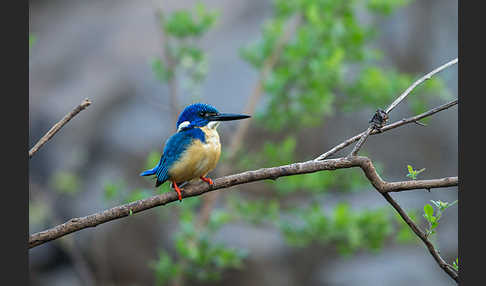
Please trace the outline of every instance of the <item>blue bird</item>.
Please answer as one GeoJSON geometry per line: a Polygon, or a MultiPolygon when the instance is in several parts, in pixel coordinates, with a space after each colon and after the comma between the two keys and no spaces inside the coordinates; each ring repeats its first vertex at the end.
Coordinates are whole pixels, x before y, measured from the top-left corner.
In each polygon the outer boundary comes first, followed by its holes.
{"type": "Polygon", "coordinates": [[[177,193],[180,201],[182,201],[181,189],[178,184],[196,179],[200,179],[213,186],[213,181],[205,176],[216,167],[220,156],[221,150],[219,135],[216,129],[221,121],[237,120],[242,119],[249,118],[249,115],[220,113],[216,108],[210,105],[201,103],[197,103],[188,106],[183,110],[178,119],[177,124],[177,132],[166,141],[161,158],[157,165],[152,169],[144,171],[139,175],[144,176],[155,175],[156,179],[155,188],[167,181],[172,182],[172,186],[177,193]]]}

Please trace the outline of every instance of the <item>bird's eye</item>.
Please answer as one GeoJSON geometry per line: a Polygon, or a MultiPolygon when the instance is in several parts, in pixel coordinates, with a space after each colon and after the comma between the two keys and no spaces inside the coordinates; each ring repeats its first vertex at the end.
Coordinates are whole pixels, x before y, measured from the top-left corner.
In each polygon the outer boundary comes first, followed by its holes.
{"type": "Polygon", "coordinates": [[[206,113],[202,111],[200,113],[199,111],[199,115],[202,117],[205,117],[206,115],[206,113]]]}

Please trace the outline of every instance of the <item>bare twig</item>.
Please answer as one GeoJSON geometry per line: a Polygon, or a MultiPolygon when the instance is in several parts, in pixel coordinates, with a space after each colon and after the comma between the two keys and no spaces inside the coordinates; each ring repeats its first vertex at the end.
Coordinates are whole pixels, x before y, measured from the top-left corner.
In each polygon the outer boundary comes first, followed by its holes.
{"type": "MultiPolygon", "coordinates": [[[[383,127],[380,131],[383,132],[411,123],[415,123],[422,119],[444,110],[449,108],[457,104],[458,100],[457,99],[450,102],[437,107],[418,115],[392,123],[383,127]]],[[[355,142],[359,140],[365,135],[366,131],[365,131],[348,139],[341,143],[337,145],[325,153],[322,154],[315,159],[315,161],[323,160],[327,158],[355,142]]],[[[373,130],[369,135],[374,135],[380,133],[377,130],[373,130]]]]}
{"type": "MultiPolygon", "coordinates": [[[[393,102],[390,105],[384,112],[386,116],[407,96],[419,85],[429,79],[434,75],[439,72],[457,63],[458,59],[457,58],[439,67],[422,77],[416,81],[410,86],[393,102]]],[[[364,143],[374,128],[374,123],[371,123],[367,130],[366,130],[357,143],[350,154],[350,156],[356,156],[360,149],[364,144],[364,143]]]]}
{"type": "Polygon", "coordinates": [[[353,149],[350,154],[350,156],[356,156],[361,147],[363,146],[366,140],[374,129],[372,128],[371,124],[361,137],[360,135],[360,137],[358,142],[353,149]]]}
{"type": "Polygon", "coordinates": [[[389,202],[402,218],[414,232],[423,242],[426,246],[430,253],[436,261],[441,268],[453,279],[457,282],[459,282],[458,274],[452,266],[445,262],[439,254],[439,253],[435,248],[432,243],[428,240],[426,236],[412,220],[395,200],[391,197],[389,193],[381,193],[385,199],[389,202]]]}
{"type": "Polygon", "coordinates": [[[29,159],[45,144],[68,122],[81,111],[85,109],[87,107],[92,103],[89,99],[85,99],[81,104],[74,108],[71,112],[64,116],[64,118],[54,125],[29,151],[29,159]]]}
{"type": "MultiPolygon", "coordinates": [[[[370,160],[365,157],[350,157],[317,161],[310,161],[281,166],[270,168],[266,168],[250,171],[215,179],[213,187],[203,183],[192,185],[185,187],[182,193],[182,197],[185,198],[201,195],[205,193],[246,183],[294,175],[312,173],[325,170],[333,170],[345,168],[360,167],[375,188],[381,193],[428,188],[439,188],[452,186],[456,186],[458,182],[458,177],[452,177],[435,180],[415,180],[389,183],[382,180],[376,172],[370,160]]],[[[33,234],[29,237],[29,248],[34,247],[76,231],[89,227],[93,227],[106,222],[128,216],[158,206],[167,204],[171,202],[178,201],[178,195],[174,192],[168,192],[159,195],[118,206],[112,208],[104,211],[80,218],[74,218],[62,224],[47,230],[33,234]]]]}
{"type": "Polygon", "coordinates": [[[425,75],[416,81],[401,94],[385,111],[388,114],[407,96],[413,91],[416,87],[432,77],[432,76],[449,67],[459,62],[457,57],[456,59],[452,60],[445,64],[435,69],[429,73],[425,75]]]}

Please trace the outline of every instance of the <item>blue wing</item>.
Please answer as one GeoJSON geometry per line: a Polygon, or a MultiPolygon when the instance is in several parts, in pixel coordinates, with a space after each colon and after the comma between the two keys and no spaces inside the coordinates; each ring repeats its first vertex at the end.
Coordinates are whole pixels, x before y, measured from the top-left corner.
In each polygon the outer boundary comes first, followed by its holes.
{"type": "Polygon", "coordinates": [[[168,171],[174,162],[177,162],[182,153],[186,150],[193,140],[200,140],[205,143],[205,136],[202,130],[198,128],[195,128],[184,131],[178,132],[173,135],[166,141],[163,153],[159,162],[155,167],[149,170],[145,171],[140,174],[141,176],[156,175],[157,180],[155,186],[157,187],[169,179],[168,171]]]}

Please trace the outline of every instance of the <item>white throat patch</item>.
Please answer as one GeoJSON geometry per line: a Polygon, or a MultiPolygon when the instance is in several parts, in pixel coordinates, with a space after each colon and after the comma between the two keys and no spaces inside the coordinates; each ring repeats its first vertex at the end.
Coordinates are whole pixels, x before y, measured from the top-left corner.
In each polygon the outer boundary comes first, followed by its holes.
{"type": "Polygon", "coordinates": [[[214,130],[219,126],[220,122],[216,121],[212,121],[208,123],[207,127],[210,129],[214,129],[214,130]]]}
{"type": "Polygon", "coordinates": [[[190,125],[190,122],[189,121],[185,121],[181,123],[180,123],[178,128],[177,131],[178,132],[179,132],[184,128],[190,125]]]}

